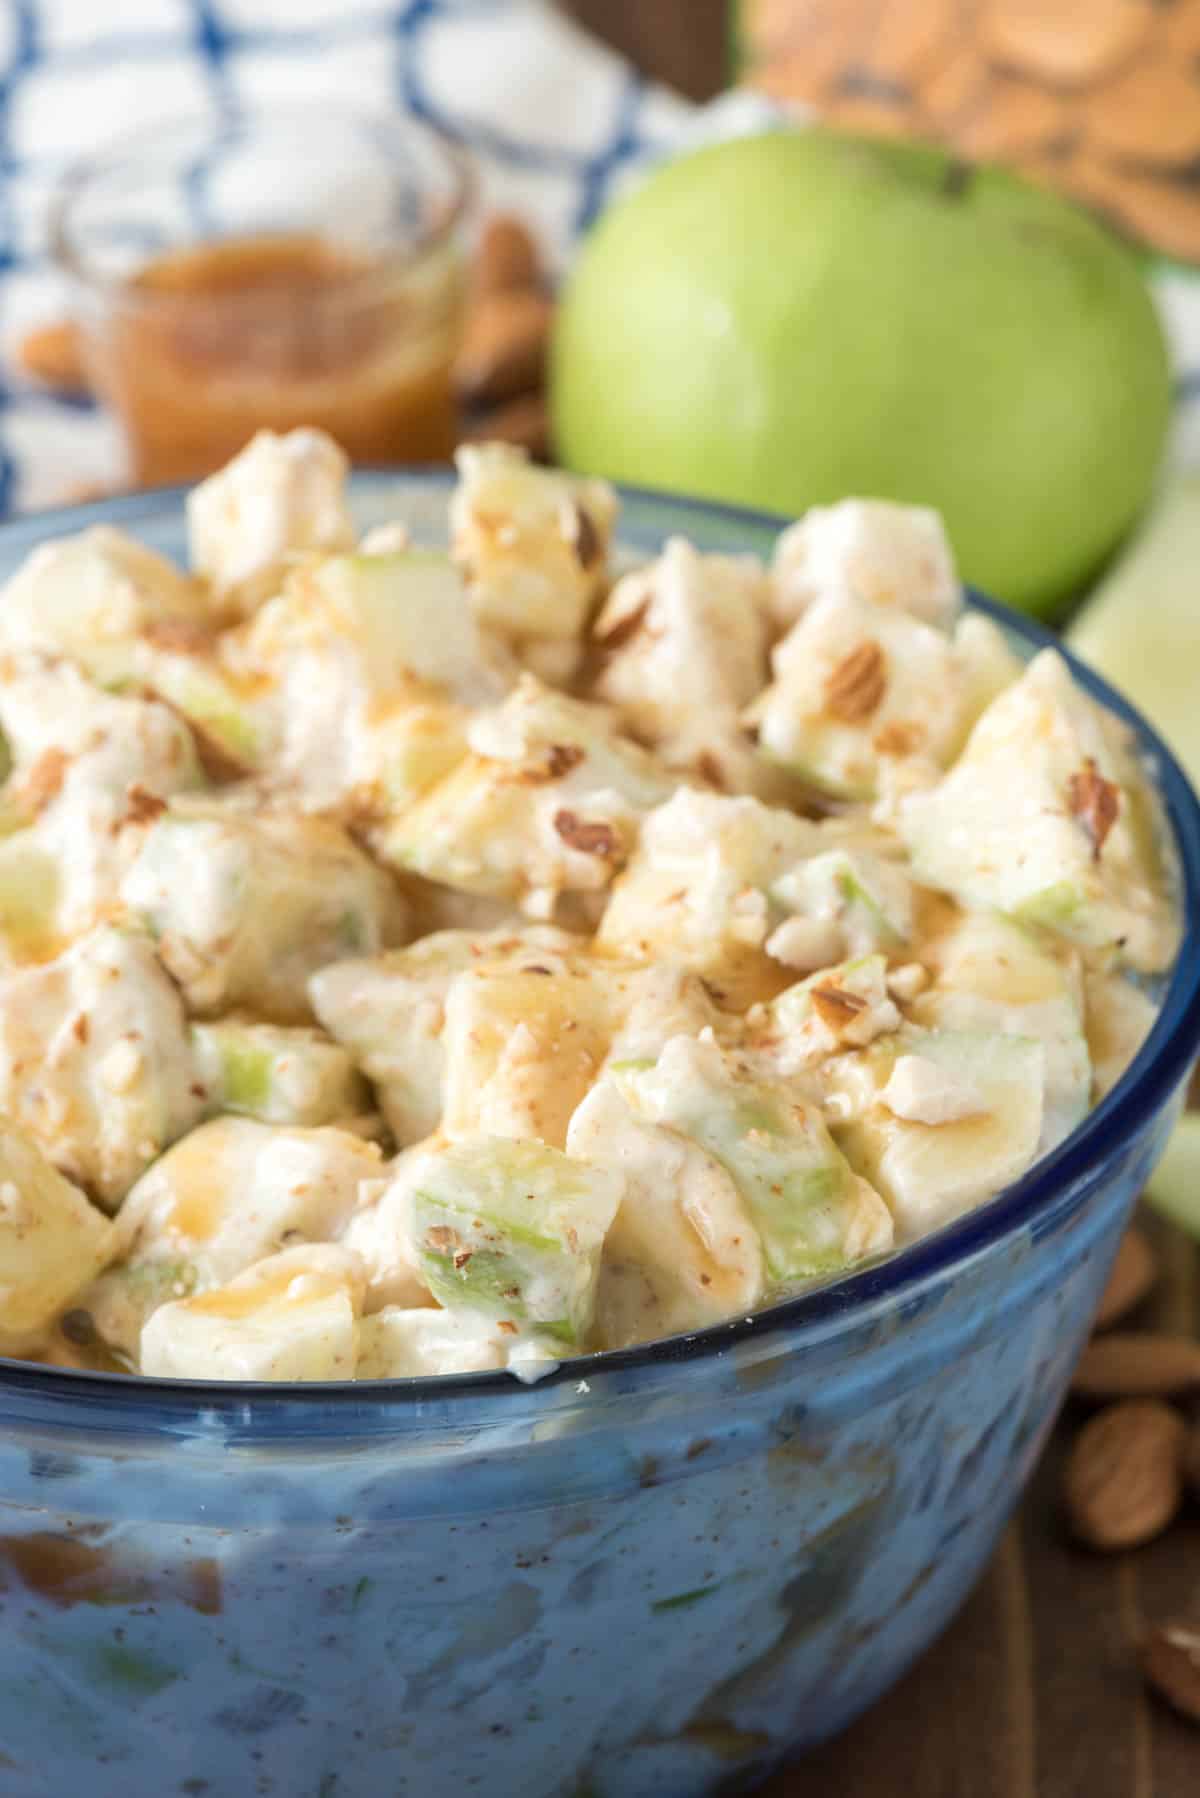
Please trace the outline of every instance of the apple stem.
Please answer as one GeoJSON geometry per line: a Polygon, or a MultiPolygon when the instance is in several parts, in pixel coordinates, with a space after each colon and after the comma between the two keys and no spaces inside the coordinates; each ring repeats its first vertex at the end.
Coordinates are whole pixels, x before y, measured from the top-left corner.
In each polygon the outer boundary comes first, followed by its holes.
{"type": "Polygon", "coordinates": [[[948,160],[942,179],[942,191],[945,196],[951,198],[961,197],[966,191],[974,174],[974,168],[971,163],[960,157],[955,157],[948,160]]]}

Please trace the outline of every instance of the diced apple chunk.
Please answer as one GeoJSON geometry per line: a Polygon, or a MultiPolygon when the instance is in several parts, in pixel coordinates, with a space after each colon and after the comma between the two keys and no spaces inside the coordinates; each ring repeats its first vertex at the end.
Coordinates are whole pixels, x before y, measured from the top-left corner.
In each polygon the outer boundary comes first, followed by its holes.
{"type": "Polygon", "coordinates": [[[473,607],[481,625],[496,633],[532,668],[548,652],[559,652],[539,668],[549,678],[569,678],[581,648],[587,617],[604,584],[617,497],[605,482],[585,481],[532,465],[524,451],[500,443],[461,448],[456,457],[460,479],[449,509],[453,554],[467,575],[473,607]]]}
{"type": "Polygon", "coordinates": [[[374,713],[356,748],[350,774],[350,804],[372,850],[387,862],[391,821],[411,807],[449,775],[468,754],[468,713],[462,708],[435,697],[408,697],[374,713]]]}
{"type": "Polygon", "coordinates": [[[242,1005],[280,1023],[302,1022],[309,1014],[305,985],[309,975],[327,963],[358,952],[375,953],[403,935],[404,908],[397,889],[336,824],[324,819],[292,814],[249,815],[197,806],[171,810],[154,822],[121,889],[126,905],[155,935],[164,964],[181,987],[190,1010],[204,1016],[242,1005]]]}
{"type": "Polygon", "coordinates": [[[784,869],[812,853],[821,840],[816,825],[780,808],[771,808],[750,797],[728,797],[683,789],[645,818],[638,849],[612,893],[596,937],[604,948],[647,960],[668,959],[756,998],[758,982],[779,980],[765,949],[767,937],[784,912],[771,907],[767,893],[784,869]]]}
{"type": "Polygon", "coordinates": [[[390,1306],[362,1320],[359,1333],[359,1355],[356,1378],[378,1380],[451,1375],[502,1368],[507,1358],[494,1332],[473,1317],[429,1307],[405,1308],[390,1306]]]}
{"type": "Polygon", "coordinates": [[[594,979],[580,957],[580,965],[561,975],[539,971],[539,963],[520,968],[468,970],[456,976],[447,996],[445,1020],[446,1094],[441,1128],[449,1136],[476,1133],[519,1140],[530,1139],[563,1148],[571,1114],[597,1076],[609,1045],[612,1024],[610,998],[598,970],[594,979]]]}
{"type": "Polygon", "coordinates": [[[59,921],[62,898],[62,870],[52,849],[41,843],[35,831],[26,828],[0,840],[0,955],[4,965],[15,968],[31,962],[40,963],[55,957],[65,946],[59,921]]]}
{"type": "Polygon", "coordinates": [[[965,678],[966,690],[965,708],[968,721],[973,724],[997,697],[1021,677],[1025,664],[1015,653],[1003,631],[989,617],[977,612],[966,612],[959,620],[952,634],[956,658],[965,678]]]}
{"type": "Polygon", "coordinates": [[[313,974],[309,989],[314,1012],[325,1029],[342,1045],[377,1088],[381,1108],[396,1140],[403,1147],[420,1141],[435,1131],[442,1117],[446,1060],[444,1038],[446,999],[453,981],[464,969],[545,966],[561,972],[578,941],[550,926],[530,926],[524,929],[483,932],[450,929],[427,936],[407,948],[373,959],[353,959],[334,963],[313,974]]]}
{"type": "Polygon", "coordinates": [[[189,729],[162,703],[101,692],[68,664],[27,666],[17,679],[0,685],[0,724],[14,749],[18,765],[4,792],[28,827],[5,842],[9,876],[4,885],[13,898],[0,927],[10,936],[48,944],[76,936],[116,910],[121,880],[137,852],[142,829],[171,796],[202,787],[203,779],[189,729]],[[30,888],[43,902],[32,932],[23,926],[21,863],[29,867],[30,888]]]}
{"type": "Polygon", "coordinates": [[[170,562],[120,531],[107,526],[95,526],[79,534],[45,543],[36,548],[5,585],[0,610],[0,644],[11,650],[37,650],[70,658],[102,685],[118,684],[136,673],[138,643],[144,631],[166,624],[194,627],[209,615],[205,594],[170,562]]]}
{"type": "Polygon", "coordinates": [[[419,802],[376,836],[377,853],[394,865],[461,890],[515,901],[531,915],[550,916],[560,893],[602,891],[630,853],[643,812],[667,798],[676,783],[645,751],[621,736],[609,711],[551,691],[527,675],[499,708],[474,714],[468,733],[471,754],[419,802]]]}
{"type": "Polygon", "coordinates": [[[762,783],[762,768],[740,726],[739,713],[764,686],[767,672],[766,582],[762,565],[753,558],[701,554],[682,539],[674,538],[654,565],[626,576],[616,585],[592,630],[607,658],[595,687],[596,696],[614,706],[632,735],[653,747],[670,767],[693,771],[726,791],[753,790],[762,783]]]}
{"type": "Polygon", "coordinates": [[[350,804],[357,815],[403,808],[440,777],[465,753],[465,705],[493,701],[501,689],[497,678],[488,673],[461,575],[445,555],[411,550],[387,555],[354,554],[302,561],[289,573],[280,593],[261,608],[249,626],[226,639],[225,658],[245,682],[263,686],[277,744],[269,772],[274,788],[299,795],[307,810],[350,804]]]}
{"type": "Polygon", "coordinates": [[[142,683],[180,714],[194,733],[206,764],[219,779],[264,770],[279,752],[279,734],[259,683],[225,666],[213,642],[161,632],[143,640],[138,659],[138,674],[142,683]]]}
{"type": "Polygon", "coordinates": [[[206,1105],[214,1111],[240,1113],[266,1123],[308,1127],[348,1123],[365,1117],[371,1111],[371,1092],[345,1049],[313,1028],[272,1026],[236,1017],[192,1025],[191,1035],[197,1075],[207,1094],[206,1105]]]}
{"type": "Polygon", "coordinates": [[[201,1109],[180,996],[156,958],[151,940],[142,932],[106,925],[89,932],[52,962],[17,969],[0,978],[0,1109],[32,1136],[55,1166],[90,1192],[106,1209],[115,1209],[143,1170],[198,1118],[201,1109]]]}
{"type": "Polygon", "coordinates": [[[420,1271],[419,1260],[410,1232],[411,1202],[407,1171],[440,1138],[434,1138],[403,1152],[393,1162],[384,1181],[375,1187],[362,1189],[363,1203],[348,1224],[342,1241],[360,1257],[367,1279],[366,1311],[373,1313],[388,1307],[428,1307],[434,1299],[420,1271]]]}
{"type": "Polygon", "coordinates": [[[790,986],[747,1018],[743,1044],[754,1065],[775,1078],[787,1079],[846,1049],[860,1048],[900,1028],[902,1016],[888,989],[886,957],[877,953],[825,968],[790,986]]]}
{"type": "Polygon", "coordinates": [[[1178,943],[1178,922],[1167,894],[1152,793],[1118,724],[1076,686],[1062,657],[1048,649],[1035,658],[1021,680],[997,698],[979,720],[957,765],[931,792],[910,795],[902,807],[899,827],[911,853],[915,879],[949,892],[970,908],[993,908],[1092,950],[1110,951],[1127,965],[1147,973],[1167,967],[1178,943]]]}
{"type": "Polygon", "coordinates": [[[224,605],[246,616],[275,591],[290,559],[303,551],[330,552],[353,547],[356,535],[344,492],[349,462],[331,438],[318,430],[298,429],[283,435],[261,430],[231,462],[192,490],[186,503],[192,568],[204,578],[224,605]]]}
{"type": "Polygon", "coordinates": [[[262,1260],[223,1287],[162,1305],[145,1323],[140,1340],[140,1371],[151,1377],[264,1381],[320,1381],[353,1379],[358,1357],[358,1319],[361,1302],[361,1275],[352,1256],[330,1245],[305,1245],[262,1260]]]}
{"type": "Polygon", "coordinates": [[[1086,1033],[1093,1075],[1092,1099],[1097,1104],[1122,1078],[1150,1033],[1158,1015],[1158,1008],[1147,994],[1125,975],[1089,969],[1084,976],[1086,1033]]]}
{"type": "Polygon", "coordinates": [[[708,1326],[754,1308],[762,1300],[766,1280],[759,1234],[730,1172],[708,1150],[679,1132],[644,1118],[622,1075],[619,1066],[593,1088],[572,1118],[567,1138],[569,1151],[585,1161],[617,1169],[626,1183],[625,1195],[607,1237],[597,1296],[596,1332],[601,1348],[620,1348],[634,1342],[708,1326]]]}
{"type": "Polygon", "coordinates": [[[209,1290],[297,1240],[317,1242],[339,1238],[384,1172],[379,1148],[339,1129],[288,1129],[237,1117],[223,1117],[198,1126],[163,1155],[130,1192],[117,1223],[122,1263],[100,1278],[89,1297],[89,1307],[104,1340],[130,1353],[144,1321],[161,1302],[209,1290]]]}
{"type": "Polygon", "coordinates": [[[825,595],[847,593],[871,603],[899,608],[932,625],[949,628],[961,608],[962,598],[951,549],[940,515],[932,509],[873,499],[850,498],[832,506],[812,508],[779,538],[771,571],[775,613],[782,624],[790,624],[825,595]]]}
{"type": "MultiPolygon", "coordinates": [[[[911,938],[913,927],[913,886],[904,865],[870,848],[851,844],[826,849],[797,863],[770,885],[769,894],[774,903],[801,919],[830,928],[839,947],[834,959],[844,955],[855,957],[877,950],[896,951],[911,938]]],[[[777,954],[769,942],[768,953],[777,954]]]]}
{"type": "Polygon", "coordinates": [[[494,1319],[502,1334],[531,1336],[567,1351],[583,1347],[592,1318],[602,1244],[622,1198],[623,1180],[610,1169],[595,1167],[538,1143],[505,1141],[481,1136],[461,1139],[414,1155],[401,1176],[409,1196],[409,1227],[415,1262],[428,1287],[443,1305],[494,1319]]]}
{"type": "Polygon", "coordinates": [[[954,927],[933,938],[924,951],[927,964],[936,972],[933,984],[913,1003],[912,1016],[918,1023],[940,1029],[988,1034],[1004,1032],[1041,1041],[1044,1049],[1046,1078],[1040,1153],[1048,1153],[1074,1129],[1089,1109],[1092,1069],[1084,1027],[1082,980],[1074,962],[1056,953],[1047,938],[1021,928],[998,913],[971,912],[959,919],[954,927]]]}
{"type": "Polygon", "coordinates": [[[715,1029],[723,1019],[703,978],[669,962],[656,962],[643,968],[629,963],[624,971],[603,955],[595,959],[608,986],[612,1033],[605,1065],[610,1066],[622,1061],[655,1061],[673,1036],[698,1036],[705,1030],[715,1029]]]}
{"type": "MultiPolygon", "coordinates": [[[[1008,1034],[984,1034],[958,1031],[914,1032],[891,1035],[829,1067],[834,1086],[849,1098],[849,1117],[835,1131],[848,1158],[884,1197],[893,1213],[899,1241],[912,1241],[985,1201],[1021,1176],[1035,1159],[1042,1132],[1046,1054],[1041,1042],[1008,1034]],[[889,1088],[900,1060],[920,1063],[903,1077],[902,1115],[889,1105],[889,1088]],[[927,1122],[940,1111],[946,1122],[927,1122]]],[[[898,1088],[890,1088],[891,1102],[897,1102],[898,1088]]]]}
{"type": "Polygon", "coordinates": [[[424,682],[459,700],[472,704],[494,696],[494,683],[486,676],[479,637],[460,573],[447,555],[410,548],[397,553],[342,555],[300,565],[290,576],[279,602],[257,617],[254,638],[266,664],[305,644],[352,657],[361,689],[378,698],[414,681],[424,682]]]}
{"type": "MultiPolygon", "coordinates": [[[[164,559],[108,527],[97,527],[79,536],[44,546],[32,556],[5,593],[5,624],[0,624],[0,643],[68,657],[102,687],[146,691],[159,695],[194,727],[199,738],[236,768],[254,768],[265,758],[268,747],[266,724],[253,692],[224,670],[219,659],[215,620],[208,596],[164,559]],[[11,618],[6,609],[14,586],[17,590],[11,618]]],[[[86,738],[86,716],[97,704],[94,698],[76,709],[62,693],[57,700],[33,693],[22,709],[37,731],[65,732],[78,740],[61,746],[79,749],[86,738]]],[[[14,728],[12,714],[20,700],[4,694],[6,734],[14,728]]],[[[66,683],[72,670],[66,667],[44,671],[41,679],[66,683]]]]}
{"type": "Polygon", "coordinates": [[[0,1351],[14,1355],[35,1344],[55,1318],[116,1253],[111,1223],[91,1205],[83,1193],[52,1166],[32,1140],[9,1125],[0,1125],[0,1351]]]}
{"type": "Polygon", "coordinates": [[[741,1078],[715,1042],[678,1038],[669,1043],[653,1069],[613,1069],[613,1077],[638,1117],[688,1138],[715,1158],[733,1180],[760,1241],[766,1285],[776,1287],[836,1272],[891,1245],[891,1220],[879,1197],[855,1175],[830,1136],[817,1106],[804,1103],[786,1086],[741,1078]]]}
{"type": "Polygon", "coordinates": [[[774,681],[749,709],[745,718],[758,729],[762,753],[810,785],[839,799],[871,800],[896,766],[908,766],[932,777],[953,758],[991,689],[977,667],[982,638],[997,637],[996,654],[1004,650],[994,626],[982,619],[963,620],[955,638],[898,608],[873,604],[844,593],[832,593],[812,603],[772,654],[774,681]]]}
{"type": "Polygon", "coordinates": [[[33,656],[15,658],[4,667],[0,685],[0,728],[9,747],[16,774],[27,773],[51,751],[73,761],[104,747],[123,758],[126,781],[156,777],[165,783],[159,790],[168,791],[200,782],[193,745],[187,726],[164,706],[129,693],[107,691],[79,672],[71,663],[33,656]]]}
{"type": "Polygon", "coordinates": [[[449,1136],[481,1134],[562,1145],[570,1115],[607,1060],[656,1053],[674,1033],[705,1028],[716,1015],[701,982],[669,964],[650,967],[594,951],[578,939],[545,927],[516,932],[447,932],[376,962],[347,963],[320,972],[310,984],[316,1010],[379,1084],[381,1102],[402,1145],[440,1131],[449,1136]]]}

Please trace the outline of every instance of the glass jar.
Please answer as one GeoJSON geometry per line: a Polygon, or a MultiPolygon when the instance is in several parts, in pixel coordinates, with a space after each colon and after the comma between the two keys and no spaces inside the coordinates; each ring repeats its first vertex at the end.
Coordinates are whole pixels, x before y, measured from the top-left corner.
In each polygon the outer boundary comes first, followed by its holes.
{"type": "Polygon", "coordinates": [[[124,426],[133,485],[154,485],[196,479],[224,463],[260,428],[324,427],[355,461],[391,464],[447,460],[457,434],[450,368],[460,339],[464,286],[461,238],[471,187],[462,157],[438,132],[407,116],[374,118],[322,108],[270,113],[224,125],[176,124],[132,136],[67,175],[51,221],[53,251],[69,282],[85,361],[95,389],[124,426]]]}

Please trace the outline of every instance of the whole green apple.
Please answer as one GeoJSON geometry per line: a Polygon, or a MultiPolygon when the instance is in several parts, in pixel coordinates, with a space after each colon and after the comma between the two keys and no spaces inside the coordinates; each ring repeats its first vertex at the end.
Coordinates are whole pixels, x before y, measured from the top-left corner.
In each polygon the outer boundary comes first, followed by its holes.
{"type": "Polygon", "coordinates": [[[931,146],[880,142],[814,128],[782,130],[712,146],[669,163],[606,213],[587,241],[567,282],[552,354],[552,406],[559,451],[567,465],[593,474],[790,513],[853,494],[930,504],[943,512],[965,579],[1021,608],[1047,615],[1078,589],[1128,530],[1152,490],[1170,415],[1167,345],[1133,253],[1087,214],[995,167],[969,167],[931,146]]]}

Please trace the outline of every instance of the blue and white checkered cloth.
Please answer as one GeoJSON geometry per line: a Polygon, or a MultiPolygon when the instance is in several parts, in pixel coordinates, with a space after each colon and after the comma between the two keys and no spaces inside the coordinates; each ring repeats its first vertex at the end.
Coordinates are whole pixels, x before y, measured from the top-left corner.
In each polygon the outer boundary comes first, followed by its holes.
{"type": "MultiPolygon", "coordinates": [[[[0,0],[0,336],[6,368],[13,368],[13,350],[28,327],[62,314],[64,297],[48,260],[46,230],[50,199],[65,167],[132,129],[187,115],[216,122],[274,105],[337,100],[368,112],[405,107],[442,128],[472,152],[485,206],[518,209],[537,227],[549,259],[557,264],[626,170],[679,140],[692,114],[686,103],[654,87],[540,0],[0,0]]],[[[0,387],[0,511],[56,504],[81,486],[120,481],[122,462],[116,430],[97,408],[57,400],[9,376],[0,387]]]]}
{"type": "MultiPolygon", "coordinates": [[[[370,111],[404,107],[441,127],[473,154],[485,206],[518,209],[535,224],[551,264],[561,265],[572,243],[616,189],[652,160],[690,141],[759,126],[772,115],[762,104],[738,95],[701,110],[646,82],[623,61],[570,24],[544,0],[0,0],[0,347],[11,370],[14,347],[30,326],[62,314],[63,296],[45,253],[49,200],[65,168],[133,128],[190,115],[219,122],[272,105],[336,100],[370,111]]],[[[61,503],[83,486],[120,483],[123,463],[116,429],[98,409],[56,399],[10,377],[0,381],[0,511],[61,503]]],[[[1200,396],[1200,284],[1172,274],[1159,283],[1181,370],[1181,451],[1200,463],[1200,396]]]]}

